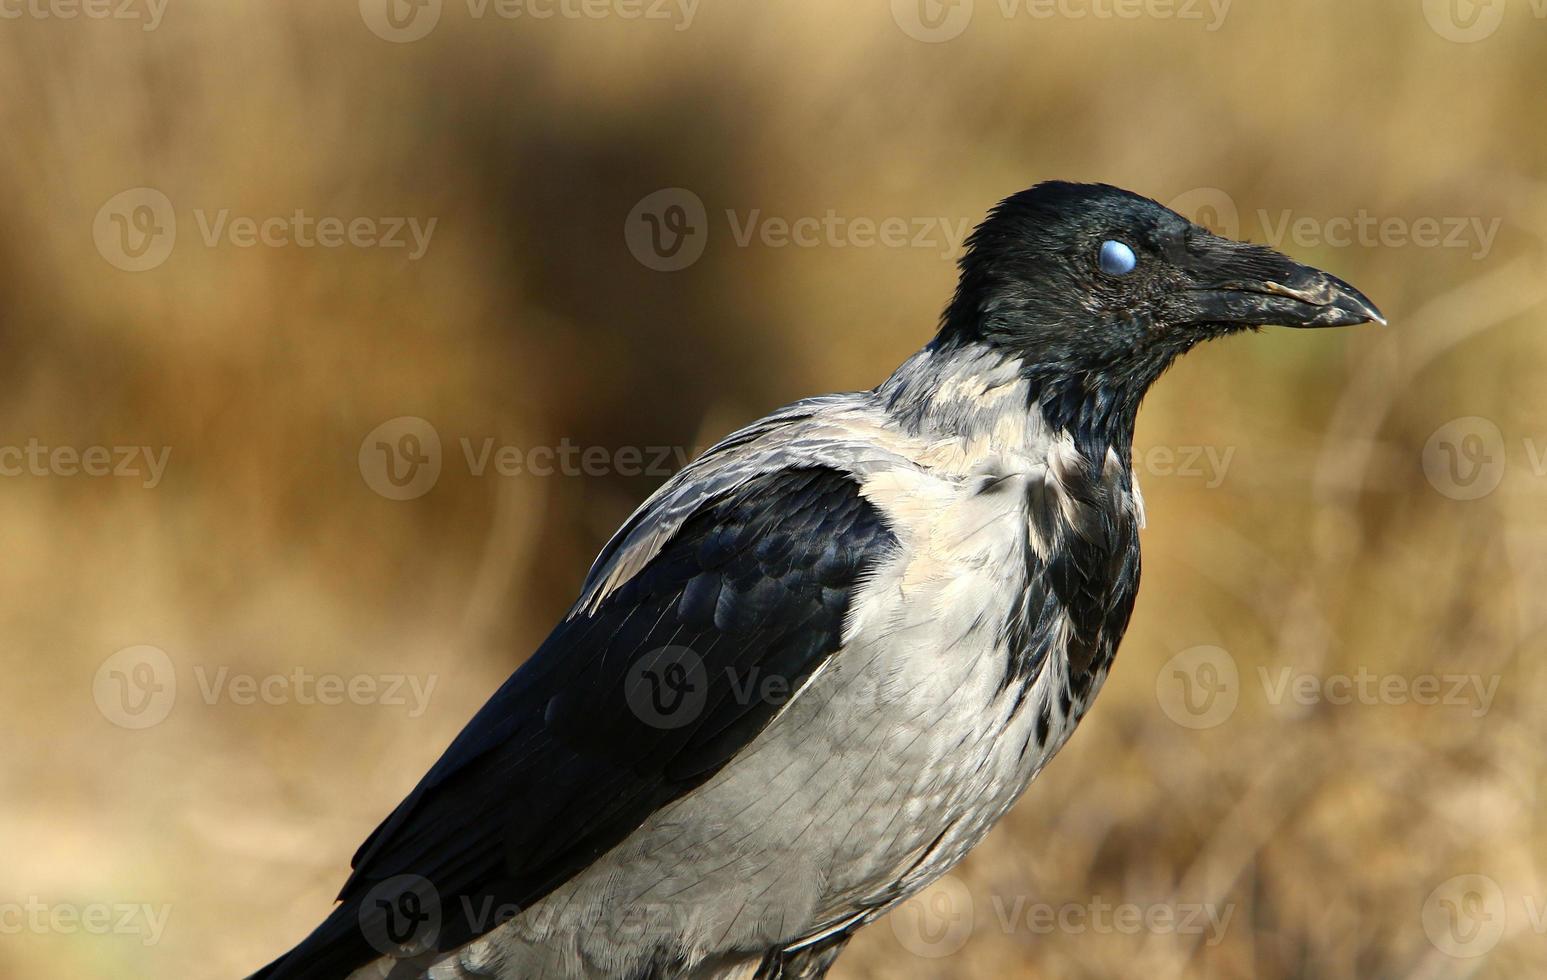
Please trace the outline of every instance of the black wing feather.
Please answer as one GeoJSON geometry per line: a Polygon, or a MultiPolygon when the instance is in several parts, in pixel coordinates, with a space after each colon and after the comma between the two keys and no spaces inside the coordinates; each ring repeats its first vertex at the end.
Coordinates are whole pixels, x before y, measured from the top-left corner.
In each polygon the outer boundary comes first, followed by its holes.
{"type": "Polygon", "coordinates": [[[441,921],[435,949],[453,949],[499,924],[488,912],[527,908],[625,838],[653,812],[708,780],[773,718],[787,698],[754,695],[792,691],[838,647],[848,606],[867,569],[897,543],[874,506],[861,497],[853,476],[814,466],[756,477],[699,508],[646,566],[593,609],[567,618],[477,714],[411,794],[361,846],[334,915],[292,952],[257,975],[264,977],[339,977],[379,956],[360,925],[382,915],[362,899],[403,874],[428,879],[440,901],[441,921]],[[682,695],[682,716],[654,711],[669,700],[642,702],[664,678],[682,684],[685,674],[664,674],[674,662],[704,686],[702,695],[674,687],[664,693],[682,695]]]}

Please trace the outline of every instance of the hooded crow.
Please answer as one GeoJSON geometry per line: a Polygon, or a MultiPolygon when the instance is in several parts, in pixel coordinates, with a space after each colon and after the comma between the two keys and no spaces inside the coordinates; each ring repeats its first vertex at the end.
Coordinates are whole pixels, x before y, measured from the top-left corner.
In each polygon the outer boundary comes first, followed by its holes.
{"type": "Polygon", "coordinates": [[[953,867],[976,845],[1068,738],[1103,686],[1138,590],[1143,505],[1130,460],[1136,413],[1147,390],[1176,358],[1201,342],[1264,325],[1320,327],[1385,321],[1353,286],[1265,247],[1220,238],[1151,200],[1110,186],[1048,182],[1003,200],[971,236],[936,337],[873,390],[804,399],[732,434],[669,480],[630,517],[599,555],[566,617],[467,725],[419,784],[359,848],[333,915],[257,978],[422,977],[762,980],[823,977],[852,934],[953,867]]]}

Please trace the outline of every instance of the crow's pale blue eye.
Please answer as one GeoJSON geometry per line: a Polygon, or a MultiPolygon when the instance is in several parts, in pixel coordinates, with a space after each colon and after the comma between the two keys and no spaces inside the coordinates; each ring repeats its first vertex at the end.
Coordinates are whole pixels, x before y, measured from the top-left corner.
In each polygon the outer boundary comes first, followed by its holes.
{"type": "Polygon", "coordinates": [[[1129,273],[1136,267],[1137,259],[1133,250],[1125,243],[1114,240],[1107,240],[1101,244],[1098,261],[1101,270],[1111,275],[1120,276],[1129,273]]]}

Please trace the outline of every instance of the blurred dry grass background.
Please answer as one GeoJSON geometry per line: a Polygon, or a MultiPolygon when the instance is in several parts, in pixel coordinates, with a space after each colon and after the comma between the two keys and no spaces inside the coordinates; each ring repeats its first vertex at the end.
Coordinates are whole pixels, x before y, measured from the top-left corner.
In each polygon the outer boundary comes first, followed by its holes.
{"type": "Polygon", "coordinates": [[[1141,420],[1139,448],[1233,452],[1222,473],[1169,473],[1162,454],[1140,468],[1149,507],[1145,585],[1112,681],[1076,737],[990,839],[939,889],[860,936],[834,977],[1520,977],[1547,973],[1542,633],[1547,622],[1544,411],[1547,25],[1526,0],[1491,0],[1504,19],[1490,38],[1459,44],[1430,26],[1436,2],[1234,4],[1217,30],[1175,16],[1008,18],[984,0],[959,38],[925,44],[899,29],[908,5],[704,1],[690,21],[476,16],[453,0],[425,39],[396,45],[372,35],[355,3],[172,0],[160,22],[24,17],[0,22],[0,445],[171,447],[162,481],[21,473],[0,479],[0,976],[222,977],[243,974],[290,945],[325,913],[352,851],[568,604],[591,556],[658,477],[473,477],[457,443],[695,447],[797,396],[873,385],[926,339],[952,284],[954,247],[737,247],[726,215],[978,218],[997,198],[1045,177],[1110,180],[1165,201],[1196,187],[1221,188],[1242,211],[1242,235],[1265,238],[1258,211],[1301,218],[1500,219],[1489,249],[1283,242],[1284,248],[1360,284],[1391,316],[1391,329],[1242,337],[1195,352],[1158,386],[1141,420]],[[205,246],[194,212],[238,214],[436,218],[429,250],[205,246]],[[197,678],[229,673],[434,677],[426,712],[385,705],[205,703],[197,678]],[[1461,675],[1498,688],[1489,704],[1272,704],[1283,669],[1313,677],[1461,675]],[[425,497],[397,502],[371,492],[356,462],[366,432],[403,414],[431,420],[446,447],[443,476],[425,497]],[[622,227],[636,201],[664,187],[689,188],[706,203],[711,228],[703,259],[679,273],[653,272],[629,254],[622,227]],[[179,698],[166,721],[142,731],[115,726],[93,700],[94,674],[116,649],[158,646],[175,664],[179,698]],[[177,246],[158,268],[124,273],[98,254],[92,221],[113,194],[148,185],[176,207],[177,246]],[[1231,917],[1220,935],[1001,924],[1016,903],[1212,910],[1231,917]],[[1239,670],[1236,709],[1212,728],[1184,728],[1166,714],[1167,661],[1199,646],[1222,647],[1239,670]],[[170,910],[158,937],[24,925],[20,906],[144,903],[170,910]],[[1442,494],[1447,444],[1503,481],[1477,501],[1442,494]],[[1496,423],[1503,442],[1483,442],[1431,432],[1470,415],[1496,423]],[[1447,881],[1486,875],[1482,892],[1447,881]]]}

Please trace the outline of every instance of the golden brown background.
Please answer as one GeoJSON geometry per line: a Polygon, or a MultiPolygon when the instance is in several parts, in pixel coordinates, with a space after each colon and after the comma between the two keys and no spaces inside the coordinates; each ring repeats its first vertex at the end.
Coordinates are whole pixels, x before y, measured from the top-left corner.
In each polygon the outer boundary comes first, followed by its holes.
{"type": "Polygon", "coordinates": [[[156,20],[145,0],[91,18],[64,0],[6,0],[0,41],[0,447],[167,447],[163,477],[83,475],[58,455],[0,476],[0,976],[229,977],[257,968],[321,920],[358,844],[570,602],[591,556],[661,475],[473,475],[461,445],[694,448],[798,396],[873,385],[926,339],[953,283],[954,239],[911,244],[915,218],[975,223],[996,199],[1046,177],[1111,181],[1168,202],[1189,191],[1216,228],[1237,208],[1240,234],[1277,244],[1356,283],[1385,308],[1391,327],[1249,335],[1196,351],[1148,399],[1136,447],[1149,510],[1144,590],[1111,682],[1077,736],[992,836],[942,885],[859,936],[833,977],[1523,977],[1547,972],[1547,875],[1543,874],[1547,587],[1544,181],[1547,10],[1534,0],[1248,3],[1037,0],[1006,18],[1000,0],[813,2],[567,7],[529,0],[519,16],[449,0],[423,38],[389,42],[384,3],[170,0],[156,20]],[[230,217],[435,218],[427,249],[238,244],[202,233],[224,208],[230,217]],[[358,455],[368,432],[403,415],[426,419],[442,441],[440,479],[411,501],[375,493],[358,455]],[[662,273],[634,257],[624,230],[637,203],[664,187],[689,190],[707,209],[701,259],[662,273]],[[836,231],[807,246],[735,240],[745,221],[827,216],[909,222],[909,243],[865,246],[836,231]],[[311,703],[286,682],[298,676],[435,683],[427,705],[311,703]],[[117,267],[164,223],[139,187],[166,195],[177,233],[169,255],[141,272],[117,267]],[[163,721],[125,713],[135,658],[148,668],[163,721]],[[270,686],[253,704],[208,686],[239,674],[270,686]],[[1201,910],[1228,917],[1222,930],[1175,929],[1201,910]],[[1339,219],[1365,214],[1375,231],[1349,242],[1339,219]]]}

